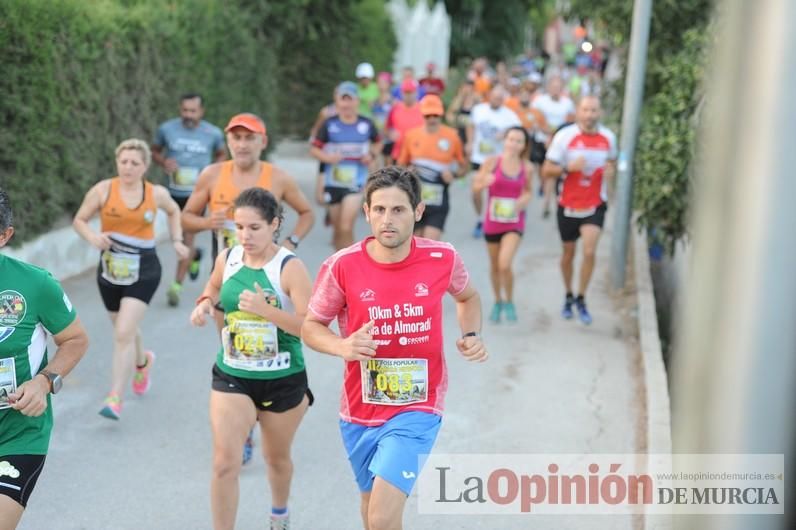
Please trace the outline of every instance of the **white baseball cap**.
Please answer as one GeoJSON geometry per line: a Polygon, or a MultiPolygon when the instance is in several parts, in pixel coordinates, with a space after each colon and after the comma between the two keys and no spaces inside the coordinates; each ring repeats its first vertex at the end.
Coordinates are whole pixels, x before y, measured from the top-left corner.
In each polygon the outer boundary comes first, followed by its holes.
{"type": "Polygon", "coordinates": [[[370,63],[361,63],[356,67],[355,76],[357,78],[374,78],[375,74],[374,67],[370,63]]]}

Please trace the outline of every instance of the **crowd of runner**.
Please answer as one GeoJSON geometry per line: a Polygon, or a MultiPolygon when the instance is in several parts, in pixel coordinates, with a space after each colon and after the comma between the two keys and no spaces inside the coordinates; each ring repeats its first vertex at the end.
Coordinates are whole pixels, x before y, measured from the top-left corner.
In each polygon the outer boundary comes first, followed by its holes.
{"type": "MultiPolygon", "coordinates": [[[[476,58],[458,86],[450,88],[431,62],[419,80],[411,67],[404,68],[397,79],[362,62],[353,72],[356,80],[340,82],[311,129],[308,151],[319,162],[314,199],[322,207],[336,252],[325,260],[314,280],[297,251],[316,221],[312,206],[291,174],[261,159],[268,142],[266,122],[252,113],[231,116],[223,130],[203,120],[204,102],[198,93],[181,96],[178,117],[160,124],[152,142],[129,138],[117,145],[115,174],[89,188],[73,222],[74,230],[98,252],[96,283],[113,331],[113,359],[110,387],[98,413],[107,419],[121,420],[128,387],[137,396],[148,392],[156,353],[147,347],[139,326],[162,278],[154,224],[159,209],[167,215],[170,243],[179,261],[165,296],[169,306],[180,308],[185,277],[198,281],[205,252],[194,244],[197,232],[212,231],[207,283],[189,315],[194,326],[214,323],[220,345],[212,371],[210,414],[213,442],[211,502],[214,529],[232,529],[236,521],[239,470],[252,457],[253,429],[260,429],[271,492],[271,529],[289,528],[288,504],[293,467],[289,449],[307,408],[314,403],[304,364],[304,347],[343,358],[345,367],[339,427],[361,494],[362,525],[369,530],[400,528],[405,503],[419,473],[418,456],[430,452],[439,430],[447,385],[442,328],[442,300],[447,292],[455,301],[460,334],[454,345],[465,359],[481,363],[489,357],[481,338],[481,299],[457,250],[445,240],[445,222],[466,204],[451,205],[450,188],[456,181],[469,186],[478,220],[472,235],[485,241],[493,296],[488,318],[494,323],[518,321],[512,264],[525,232],[548,219],[557,196],[556,220],[562,243],[563,318],[592,323],[585,299],[606,209],[606,182],[614,174],[615,136],[600,124],[599,67],[581,59],[574,70],[547,64],[543,58],[530,53],[510,66],[476,58]],[[525,211],[536,193],[543,197],[542,219],[531,221],[525,211]],[[583,255],[577,290],[573,290],[573,263],[578,238],[583,255]],[[154,184],[146,177],[153,162],[167,177],[167,186],[154,184]],[[353,227],[363,212],[372,233],[358,240],[353,227]],[[423,340],[397,341],[390,323],[399,322],[405,333],[423,340]],[[297,213],[295,226],[283,226],[285,206],[297,213]],[[99,216],[99,230],[88,221],[99,216]],[[336,319],[339,334],[328,327],[336,319]]],[[[15,529],[44,464],[52,422],[50,399],[89,346],[87,336],[67,295],[48,272],[0,254],[0,459],[9,471],[0,477],[0,530],[15,529]],[[53,335],[58,350],[48,358],[46,335],[53,335]]],[[[0,248],[13,236],[13,213],[7,195],[0,189],[0,248]]]]}

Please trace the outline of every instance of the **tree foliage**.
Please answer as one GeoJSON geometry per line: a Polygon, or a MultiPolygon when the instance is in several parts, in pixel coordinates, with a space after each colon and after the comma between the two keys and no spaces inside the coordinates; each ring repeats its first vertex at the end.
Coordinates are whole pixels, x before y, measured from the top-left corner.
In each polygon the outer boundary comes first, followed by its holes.
{"type": "MultiPolygon", "coordinates": [[[[692,186],[691,165],[695,148],[698,110],[704,96],[703,77],[708,54],[707,38],[712,4],[711,0],[656,0],[653,4],[643,107],[634,166],[635,185],[634,206],[639,213],[642,226],[653,231],[656,238],[671,251],[676,241],[687,235],[686,221],[692,186]]],[[[590,17],[604,29],[612,42],[626,50],[630,37],[633,3],[622,0],[605,0],[597,4],[586,0],[572,0],[570,14],[590,17]]],[[[613,89],[620,99],[624,86],[624,75],[613,89]]],[[[615,123],[619,124],[621,107],[616,105],[615,123]]]]}
{"type": "Polygon", "coordinates": [[[506,59],[522,51],[525,38],[525,30],[529,20],[529,12],[534,1],[530,0],[503,0],[499,1],[477,0],[445,0],[446,9],[451,17],[452,24],[451,45],[451,62],[455,63],[464,58],[469,57],[485,56],[494,61],[506,59]]]}
{"type": "MultiPolygon", "coordinates": [[[[341,80],[352,77],[355,64],[366,59],[383,68],[390,64],[395,39],[382,0],[287,0],[276,2],[257,0],[7,0],[0,3],[0,61],[4,69],[0,81],[0,185],[9,192],[16,215],[16,245],[50,228],[55,220],[74,213],[89,185],[114,173],[113,150],[120,141],[134,136],[150,141],[158,124],[176,114],[179,95],[188,91],[204,94],[208,121],[222,125],[235,113],[246,111],[264,116],[272,140],[286,133],[306,134],[319,107],[329,100],[333,87],[341,80]]],[[[158,171],[150,170],[150,178],[157,178],[158,171]]]]}

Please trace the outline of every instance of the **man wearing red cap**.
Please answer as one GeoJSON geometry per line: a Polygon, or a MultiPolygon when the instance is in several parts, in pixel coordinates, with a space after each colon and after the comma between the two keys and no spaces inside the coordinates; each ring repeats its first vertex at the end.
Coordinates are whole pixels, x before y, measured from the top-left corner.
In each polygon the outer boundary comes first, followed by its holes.
{"type": "Polygon", "coordinates": [[[450,209],[448,187],[455,177],[463,177],[467,170],[461,140],[456,129],[441,124],[444,108],[440,97],[434,94],[429,94],[420,101],[420,108],[425,120],[424,126],[407,131],[397,163],[404,166],[409,165],[413,166],[421,180],[422,190],[422,199],[425,205],[422,217],[415,225],[415,235],[439,241],[450,209]]]}
{"type": "Polygon", "coordinates": [[[387,119],[385,126],[388,136],[393,142],[393,148],[390,156],[392,160],[396,160],[400,154],[402,137],[409,130],[423,125],[424,119],[417,100],[418,84],[414,79],[407,78],[403,80],[400,87],[402,99],[393,106],[387,119]]]}
{"type": "Polygon", "coordinates": [[[427,94],[432,94],[443,95],[445,88],[445,83],[443,79],[435,76],[436,65],[432,62],[429,62],[426,67],[426,77],[421,78],[419,82],[420,86],[425,89],[427,94]]]}
{"type": "Polygon", "coordinates": [[[271,192],[280,202],[284,202],[298,213],[298,219],[292,234],[285,239],[283,245],[294,251],[301,240],[310,230],[314,222],[314,215],[309,202],[293,178],[282,170],[259,159],[268,142],[265,124],[258,116],[247,112],[232,117],[225,129],[227,145],[233,160],[208,165],[200,174],[195,188],[183,209],[182,218],[183,229],[190,232],[215,231],[213,261],[220,250],[234,246],[237,242],[235,236],[235,227],[232,216],[232,204],[241,191],[254,187],[260,187],[271,192]],[[209,217],[202,214],[209,204],[209,217]]]}

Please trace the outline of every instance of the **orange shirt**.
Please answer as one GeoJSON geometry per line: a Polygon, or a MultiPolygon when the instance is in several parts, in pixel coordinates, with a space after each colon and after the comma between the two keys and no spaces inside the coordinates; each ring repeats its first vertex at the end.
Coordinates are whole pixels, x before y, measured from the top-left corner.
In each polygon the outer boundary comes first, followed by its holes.
{"type": "Polygon", "coordinates": [[[537,109],[532,108],[530,104],[524,108],[518,98],[511,97],[506,99],[505,106],[512,110],[517,115],[521,122],[523,127],[530,132],[533,132],[535,129],[544,127],[545,123],[544,115],[537,109]]]}
{"type": "Polygon", "coordinates": [[[491,89],[492,85],[490,78],[484,75],[480,75],[475,78],[474,83],[474,90],[481,96],[482,100],[486,100],[491,89]]]}
{"type": "MultiPolygon", "coordinates": [[[[222,210],[226,210],[228,219],[233,220],[233,204],[238,195],[243,191],[236,187],[232,179],[233,161],[229,160],[221,163],[220,173],[217,181],[211,192],[211,196],[209,206],[211,212],[222,210]]],[[[266,162],[260,162],[261,170],[258,182],[252,187],[259,187],[270,191],[273,170],[273,166],[266,162]]]]}
{"type": "Polygon", "coordinates": [[[429,133],[424,126],[410,130],[406,134],[397,163],[401,165],[406,165],[410,164],[428,166],[434,168],[449,169],[452,161],[461,165],[465,163],[461,140],[456,130],[442,124],[436,133],[429,133]]]}
{"type": "Polygon", "coordinates": [[[108,197],[100,210],[101,231],[109,233],[121,242],[146,247],[154,246],[155,237],[154,226],[157,210],[157,205],[154,195],[154,186],[144,180],[143,195],[141,202],[134,208],[129,208],[121,198],[119,177],[113,177],[110,182],[110,189],[108,197]]]}

